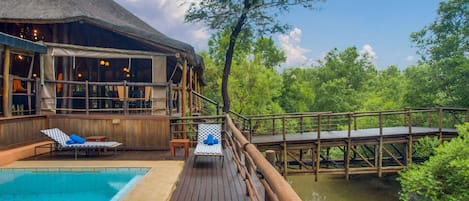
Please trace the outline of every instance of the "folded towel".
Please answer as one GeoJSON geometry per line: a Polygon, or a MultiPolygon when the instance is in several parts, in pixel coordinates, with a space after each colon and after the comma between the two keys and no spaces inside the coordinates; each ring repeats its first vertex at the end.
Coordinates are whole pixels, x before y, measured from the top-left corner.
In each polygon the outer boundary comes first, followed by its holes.
{"type": "Polygon", "coordinates": [[[67,145],[71,144],[75,144],[75,141],[71,140],[69,140],[65,142],[67,143],[65,144],[69,144],[67,145]]]}
{"type": "Polygon", "coordinates": [[[85,143],[86,139],[79,136],[75,134],[71,134],[73,135],[70,135],[70,139],[74,141],[76,143],[81,144],[85,143]]]}
{"type": "Polygon", "coordinates": [[[214,138],[215,137],[211,134],[210,134],[206,137],[208,138],[204,140],[204,144],[210,145],[217,144],[218,144],[218,139],[214,138]]]}

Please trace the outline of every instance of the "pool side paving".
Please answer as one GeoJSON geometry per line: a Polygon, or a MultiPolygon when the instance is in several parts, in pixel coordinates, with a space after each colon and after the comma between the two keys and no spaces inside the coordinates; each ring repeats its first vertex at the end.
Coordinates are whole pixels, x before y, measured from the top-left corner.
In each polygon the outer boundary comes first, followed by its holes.
{"type": "Polygon", "coordinates": [[[150,168],[149,172],[144,176],[128,194],[124,197],[123,201],[144,200],[152,200],[165,201],[170,200],[184,166],[184,161],[132,161],[127,161],[17,161],[8,165],[0,167],[0,168],[79,168],[136,168],[134,167],[143,168],[150,168]]]}

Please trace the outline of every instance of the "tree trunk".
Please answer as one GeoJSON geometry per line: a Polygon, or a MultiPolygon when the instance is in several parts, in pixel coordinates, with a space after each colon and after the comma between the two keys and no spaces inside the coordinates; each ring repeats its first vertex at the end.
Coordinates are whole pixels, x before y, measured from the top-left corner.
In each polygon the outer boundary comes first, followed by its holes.
{"type": "MultiPolygon", "coordinates": [[[[246,18],[246,12],[243,12],[243,13],[240,17],[236,25],[233,29],[230,36],[230,41],[226,54],[224,68],[222,79],[222,88],[223,108],[223,112],[225,113],[229,113],[230,109],[230,100],[228,90],[228,80],[231,69],[233,55],[234,53],[234,49],[236,42],[238,36],[241,31],[244,24],[245,24],[246,18]]],[[[245,11],[249,10],[249,5],[245,6],[245,11]]]]}

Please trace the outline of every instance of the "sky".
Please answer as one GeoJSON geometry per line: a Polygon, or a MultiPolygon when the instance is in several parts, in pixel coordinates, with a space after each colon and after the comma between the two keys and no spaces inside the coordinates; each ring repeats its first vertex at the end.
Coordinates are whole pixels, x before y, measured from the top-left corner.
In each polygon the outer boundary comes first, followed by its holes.
{"type": "MultiPolygon", "coordinates": [[[[329,0],[324,2],[316,4],[316,9],[312,10],[296,7],[281,17],[281,21],[289,24],[293,27],[288,33],[271,35],[278,46],[286,53],[287,61],[282,67],[310,66],[323,58],[326,53],[335,48],[341,51],[349,47],[355,47],[362,53],[366,53],[371,56],[371,60],[379,70],[391,65],[397,65],[401,69],[416,63],[419,58],[410,40],[410,34],[420,30],[425,26],[431,23],[436,17],[439,0],[329,0]]],[[[184,23],[184,13],[189,5],[180,0],[114,0],[119,4],[159,31],[175,39],[191,44],[198,51],[208,50],[207,42],[211,32],[202,24],[190,24],[184,23]]]]}

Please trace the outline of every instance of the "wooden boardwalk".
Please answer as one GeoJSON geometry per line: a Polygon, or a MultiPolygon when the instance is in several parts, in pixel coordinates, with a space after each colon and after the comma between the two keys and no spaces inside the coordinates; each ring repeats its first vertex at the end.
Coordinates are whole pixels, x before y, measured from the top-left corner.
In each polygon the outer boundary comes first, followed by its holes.
{"type": "Polygon", "coordinates": [[[348,180],[350,174],[370,174],[377,173],[380,177],[385,173],[397,172],[417,158],[413,157],[414,153],[413,144],[419,139],[426,136],[437,136],[445,140],[452,138],[457,136],[457,130],[449,128],[442,128],[440,133],[440,128],[418,127],[385,127],[381,128],[375,128],[351,130],[310,132],[287,134],[279,134],[273,135],[269,134],[253,135],[250,141],[260,150],[274,150],[276,154],[275,158],[277,167],[285,176],[289,174],[298,174],[311,173],[315,174],[316,181],[319,174],[344,174],[348,180]],[[333,159],[329,152],[331,148],[336,150],[336,155],[333,159]],[[337,151],[343,154],[337,157],[337,151]],[[292,169],[290,163],[297,167],[292,169]]]}

